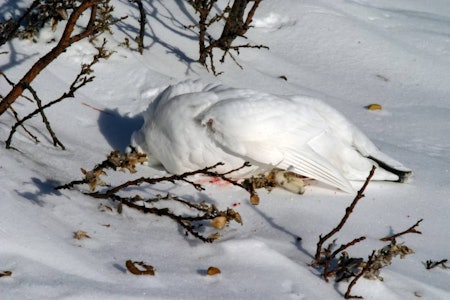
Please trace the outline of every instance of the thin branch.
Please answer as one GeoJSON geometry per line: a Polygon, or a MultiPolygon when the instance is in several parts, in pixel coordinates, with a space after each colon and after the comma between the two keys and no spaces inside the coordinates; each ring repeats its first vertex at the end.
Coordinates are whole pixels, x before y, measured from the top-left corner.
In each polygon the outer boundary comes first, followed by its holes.
{"type": "MultiPolygon", "coordinates": [[[[335,270],[328,271],[328,266],[329,268],[330,263],[338,254],[342,252],[346,249],[366,239],[366,237],[364,236],[360,236],[362,237],[356,238],[350,242],[345,244],[343,244],[337,249],[333,252],[331,254],[327,255],[324,263],[323,274],[324,280],[328,282],[328,277],[333,275],[337,273],[342,269],[340,268],[339,268],[335,270]]],[[[346,266],[342,267],[346,269],[346,266]]]]}
{"type": "Polygon", "coordinates": [[[8,28],[5,36],[2,35],[0,41],[0,46],[4,44],[8,41],[12,39],[13,37],[17,32],[23,20],[25,20],[35,8],[39,5],[41,1],[39,0],[34,0],[32,4],[28,7],[22,16],[16,21],[10,20],[9,22],[10,28],[8,28]]]}
{"type": "Polygon", "coordinates": [[[426,265],[426,269],[430,270],[431,269],[436,268],[434,267],[440,266],[445,269],[449,269],[450,267],[448,267],[445,263],[449,262],[448,261],[448,259],[443,259],[439,261],[437,261],[427,260],[426,265]]]}
{"type": "Polygon", "coordinates": [[[93,34],[95,30],[95,23],[96,5],[102,0],[85,0],[71,14],[61,38],[56,46],[49,52],[38,60],[4,98],[0,103],[0,115],[2,115],[16,100],[23,92],[26,87],[35,79],[37,75],[72,44],[84,38],[93,34]],[[71,36],[78,20],[82,14],[86,9],[91,9],[91,15],[87,26],[85,30],[75,36],[71,36]]]}
{"type": "Polygon", "coordinates": [[[344,294],[345,299],[364,299],[362,298],[364,297],[360,296],[351,295],[351,291],[354,286],[361,277],[372,268],[372,264],[373,264],[376,252],[374,250],[371,255],[370,255],[366,264],[359,274],[356,275],[350,283],[347,288],[345,295],[344,294]]]}
{"type": "Polygon", "coordinates": [[[76,91],[92,81],[96,77],[88,75],[92,73],[92,67],[101,59],[106,59],[112,54],[105,50],[106,41],[104,38],[102,45],[96,48],[98,52],[92,59],[92,61],[88,64],[82,64],[81,69],[70,85],[69,90],[56,99],[44,105],[33,88],[28,85],[25,88],[31,92],[38,106],[38,108],[20,120],[16,118],[17,122],[12,127],[9,136],[5,143],[7,149],[11,148],[11,144],[13,136],[19,126],[23,126],[24,122],[32,118],[38,114],[41,114],[44,122],[52,138],[54,145],[59,145],[63,149],[65,149],[64,145],[61,143],[52,129],[44,113],[44,110],[62,101],[67,98],[73,98],[76,91]]]}
{"type": "MultiPolygon", "coordinates": [[[[117,194],[119,192],[126,193],[125,188],[131,186],[137,186],[143,183],[154,184],[160,182],[171,182],[182,181],[187,182],[194,186],[197,190],[203,190],[202,186],[192,182],[186,178],[198,174],[213,175],[222,178],[223,174],[210,171],[214,168],[223,164],[219,163],[216,165],[202,169],[177,175],[154,178],[142,177],[135,180],[128,181],[115,187],[102,192],[85,192],[85,194],[98,199],[109,199],[119,203],[118,209],[124,205],[142,212],[170,218],[176,222],[188,233],[204,242],[212,242],[220,236],[217,232],[208,236],[201,235],[196,229],[192,222],[211,220],[211,226],[219,230],[228,222],[233,221],[242,224],[242,220],[239,213],[229,208],[224,211],[218,210],[214,204],[209,205],[204,202],[197,204],[173,195],[168,194],[164,197],[158,195],[154,198],[145,199],[139,195],[131,196],[121,196],[117,194]],[[174,201],[196,211],[196,215],[188,215],[176,214],[166,207],[161,208],[155,207],[155,203],[164,200],[169,200],[174,201]]],[[[73,181],[69,183],[55,188],[56,189],[63,189],[72,188],[76,185],[81,184],[89,184],[91,191],[95,191],[96,187],[107,185],[99,177],[106,174],[103,169],[127,169],[134,174],[136,165],[143,162],[147,159],[145,155],[132,150],[131,153],[123,154],[117,151],[111,152],[105,160],[99,164],[91,171],[81,170],[85,177],[81,180],[73,181]]],[[[240,168],[230,171],[231,172],[241,169],[240,168]]]]}
{"type": "Polygon", "coordinates": [[[422,219],[421,219],[418,221],[412,226],[406,230],[388,237],[381,238],[380,241],[392,241],[396,239],[396,238],[409,233],[421,234],[423,233],[419,231],[415,229],[415,228],[419,226],[419,224],[424,220],[422,219]]]}
{"type": "Polygon", "coordinates": [[[136,39],[138,46],[138,51],[141,55],[143,53],[144,45],[145,26],[146,24],[146,15],[144,7],[141,0],[129,0],[129,1],[137,4],[139,9],[140,17],[139,21],[140,27],[138,38],[137,36],[136,39]]]}
{"type": "Polygon", "coordinates": [[[350,206],[346,208],[346,211],[344,216],[336,227],[324,236],[320,236],[316,251],[315,258],[315,262],[319,264],[322,251],[322,247],[325,242],[326,241],[342,229],[347,220],[353,211],[358,201],[364,197],[364,192],[374,174],[376,168],[377,167],[373,166],[368,177],[367,178],[364,184],[358,192],[354,199],[350,205],[350,206]]]}
{"type": "MultiPolygon", "coordinates": [[[[62,150],[65,150],[65,147],[57,137],[55,133],[51,127],[50,123],[43,109],[42,108],[42,102],[40,98],[38,97],[37,93],[32,87],[28,85],[26,88],[29,90],[33,97],[38,107],[38,110],[42,118],[43,123],[45,124],[46,128],[50,135],[52,139],[54,147],[55,146],[60,146],[62,150]]],[[[10,144],[9,142],[8,145],[10,144]]]]}

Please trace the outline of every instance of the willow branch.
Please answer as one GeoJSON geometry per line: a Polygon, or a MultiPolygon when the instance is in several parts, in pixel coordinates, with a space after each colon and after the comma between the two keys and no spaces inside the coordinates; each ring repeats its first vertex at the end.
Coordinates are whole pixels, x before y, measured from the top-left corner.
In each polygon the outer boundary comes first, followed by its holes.
{"type": "Polygon", "coordinates": [[[77,8],[71,14],[61,38],[56,46],[49,52],[38,60],[4,98],[0,103],[0,115],[2,115],[16,100],[37,76],[45,68],[71,45],[71,44],[91,35],[95,32],[95,25],[96,5],[102,0],[86,0],[77,8]],[[91,8],[91,16],[86,29],[77,35],[72,36],[73,31],[78,20],[84,11],[91,8]]]}

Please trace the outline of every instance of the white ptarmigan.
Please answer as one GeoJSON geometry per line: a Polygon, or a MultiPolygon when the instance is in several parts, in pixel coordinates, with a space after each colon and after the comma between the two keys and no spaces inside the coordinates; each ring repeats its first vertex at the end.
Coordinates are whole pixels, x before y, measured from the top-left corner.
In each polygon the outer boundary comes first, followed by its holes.
{"type": "Polygon", "coordinates": [[[274,95],[248,89],[233,88],[217,84],[210,84],[200,81],[185,81],[168,87],[156,96],[144,114],[145,121],[143,127],[132,135],[131,144],[148,154],[150,162],[162,164],[165,169],[171,173],[181,173],[200,169],[221,162],[225,164],[220,171],[227,171],[242,166],[247,160],[252,166],[232,175],[243,178],[277,168],[314,179],[347,192],[355,191],[349,181],[366,179],[373,165],[379,166],[371,180],[380,180],[404,182],[412,174],[411,170],[382,152],[357,128],[336,110],[319,100],[303,96],[286,96],[274,95]]]}

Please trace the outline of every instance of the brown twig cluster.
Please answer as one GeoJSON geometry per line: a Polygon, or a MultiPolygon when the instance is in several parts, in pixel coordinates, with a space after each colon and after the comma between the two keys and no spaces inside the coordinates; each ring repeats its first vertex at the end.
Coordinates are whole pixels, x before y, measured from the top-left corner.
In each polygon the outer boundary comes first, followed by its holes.
{"type": "MultiPolygon", "coordinates": [[[[124,206],[132,208],[144,213],[167,217],[173,220],[177,223],[185,230],[186,234],[190,234],[204,242],[212,242],[220,237],[220,233],[215,232],[207,236],[202,235],[199,230],[203,226],[205,221],[209,222],[209,225],[215,229],[222,229],[232,221],[242,224],[242,220],[240,214],[231,208],[224,210],[220,210],[213,204],[209,204],[205,202],[196,203],[168,193],[167,195],[163,196],[159,194],[149,196],[145,196],[141,194],[131,194],[132,187],[141,186],[140,192],[144,189],[145,185],[150,186],[162,182],[174,183],[179,182],[185,182],[191,185],[197,190],[201,191],[204,190],[203,186],[188,179],[195,175],[201,174],[222,179],[241,187],[239,183],[226,177],[227,174],[237,171],[238,169],[231,170],[230,172],[222,173],[215,172],[214,170],[220,163],[213,166],[198,170],[177,175],[158,177],[140,177],[136,179],[127,181],[112,188],[104,182],[100,177],[106,175],[106,169],[119,170],[127,170],[132,173],[136,172],[135,166],[147,160],[145,154],[134,151],[124,154],[114,150],[105,160],[96,166],[90,171],[82,170],[84,178],[80,180],[76,180],[64,185],[58,187],[55,189],[64,189],[73,188],[78,185],[85,184],[89,185],[90,192],[85,192],[85,194],[98,199],[108,199],[118,203],[118,211],[124,206]],[[169,203],[180,205],[187,209],[187,213],[181,214],[174,213],[168,206],[169,203]],[[98,187],[105,187],[109,187],[105,190],[98,191],[98,187]]],[[[241,168],[249,166],[244,164],[241,168]]]]}
{"type": "Polygon", "coordinates": [[[68,19],[67,11],[75,9],[79,1],[73,0],[47,0],[43,1],[39,0],[34,0],[24,12],[23,14],[16,19],[11,18],[0,24],[0,45],[4,44],[8,41],[15,37],[26,39],[31,39],[35,38],[41,28],[50,21],[53,32],[60,21],[68,19]]]}
{"type": "Polygon", "coordinates": [[[220,60],[222,64],[225,60],[225,58],[228,54],[234,62],[240,67],[242,67],[230,51],[235,51],[238,55],[241,48],[263,48],[268,49],[268,47],[263,45],[252,45],[248,43],[241,45],[233,45],[234,40],[238,37],[245,37],[247,30],[251,27],[251,23],[257,8],[262,0],[234,0],[232,4],[228,3],[226,7],[220,12],[212,16],[212,10],[218,0],[188,0],[191,5],[199,15],[199,23],[191,26],[187,26],[188,28],[199,27],[199,62],[203,65],[208,68],[207,61],[208,57],[211,70],[216,75],[220,75],[216,71],[214,64],[213,50],[218,49],[222,50],[223,54],[220,60]],[[216,39],[208,34],[208,28],[216,22],[224,21],[225,23],[220,37],[216,39]],[[252,4],[249,10],[247,8],[251,2],[252,4]]]}
{"type": "Polygon", "coordinates": [[[374,166],[361,189],[360,189],[352,202],[346,209],[345,215],[337,226],[324,236],[320,235],[314,259],[311,265],[321,267],[324,280],[328,282],[329,277],[334,277],[337,282],[345,280],[351,280],[344,296],[346,299],[355,298],[363,298],[360,296],[355,296],[351,294],[351,290],[360,278],[384,280],[379,274],[382,268],[391,264],[393,258],[398,257],[403,258],[407,255],[415,252],[402,243],[397,243],[396,238],[411,233],[422,234],[416,229],[422,220],[420,220],[406,230],[380,239],[380,241],[387,241],[391,243],[378,250],[374,250],[367,260],[351,257],[346,250],[352,246],[366,239],[366,237],[362,236],[340,246],[336,250],[336,238],[324,248],[324,243],[335,235],[341,230],[352,213],[356,205],[364,196],[364,192],[367,186],[374,174],[376,168],[374,166]]]}
{"type": "Polygon", "coordinates": [[[47,108],[67,98],[73,97],[76,91],[94,79],[92,67],[101,59],[106,59],[112,54],[105,49],[106,39],[100,46],[96,47],[98,51],[89,64],[83,64],[79,73],[75,78],[67,91],[58,98],[46,103],[38,96],[38,92],[31,86],[32,81],[54,60],[73,44],[88,37],[94,44],[94,36],[108,29],[112,23],[111,16],[112,7],[108,4],[110,0],[61,1],[55,4],[53,0],[42,1],[34,1],[19,20],[15,22],[13,26],[1,34],[6,38],[11,38],[25,32],[29,32],[37,30],[50,19],[54,20],[53,24],[56,26],[58,18],[67,19],[63,34],[55,47],[37,61],[17,83],[12,82],[1,70],[0,74],[9,84],[12,90],[4,97],[0,96],[0,116],[9,108],[17,122],[13,125],[5,147],[10,148],[12,138],[18,127],[22,127],[35,142],[39,142],[38,138],[25,128],[24,122],[39,114],[46,128],[50,135],[54,145],[65,149],[64,145],[57,138],[45,113],[47,108]],[[18,113],[11,105],[20,97],[35,103],[37,107],[34,111],[24,117],[20,117],[18,113]],[[86,26],[77,33],[72,33],[80,26],[78,22],[83,13],[90,9],[89,20],[86,26]],[[21,32],[18,28],[27,20],[25,28],[21,32]],[[25,96],[24,91],[28,91],[31,96],[25,96]]]}
{"type": "Polygon", "coordinates": [[[87,84],[93,81],[95,77],[93,74],[93,66],[101,59],[107,59],[112,53],[105,48],[106,40],[103,40],[102,44],[95,49],[97,49],[97,53],[92,59],[90,63],[82,64],[80,71],[74,79],[69,87],[68,91],[64,92],[61,96],[44,104],[42,99],[38,95],[38,94],[30,84],[25,85],[25,89],[31,93],[32,97],[30,100],[36,103],[37,108],[26,116],[20,118],[15,110],[11,106],[10,108],[16,119],[16,123],[11,128],[10,133],[5,143],[7,148],[12,148],[11,144],[13,136],[19,127],[22,127],[33,139],[36,143],[39,142],[38,138],[31,133],[25,126],[24,123],[35,116],[39,114],[47,130],[51,137],[54,146],[58,146],[62,149],[66,148],[57,137],[51,126],[49,121],[44,111],[53,105],[54,105],[68,98],[73,98],[78,90],[87,84]]]}

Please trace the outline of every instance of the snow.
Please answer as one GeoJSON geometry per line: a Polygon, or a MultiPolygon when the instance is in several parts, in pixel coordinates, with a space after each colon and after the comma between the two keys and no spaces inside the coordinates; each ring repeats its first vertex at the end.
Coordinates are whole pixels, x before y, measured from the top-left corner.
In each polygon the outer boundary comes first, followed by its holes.
{"type": "MultiPolygon", "coordinates": [[[[212,202],[221,209],[232,207],[242,215],[243,225],[233,223],[221,231],[222,239],[208,245],[189,237],[171,220],[124,208],[123,214],[98,207],[113,204],[86,196],[77,190],[54,190],[55,186],[81,178],[80,168],[90,169],[114,149],[123,151],[129,143],[131,134],[144,123],[140,114],[148,107],[148,101],[169,84],[191,78],[278,94],[301,94],[320,98],[341,112],[362,130],[382,150],[414,170],[414,180],[407,184],[372,182],[341,232],[336,236],[338,245],[363,235],[368,238],[348,250],[353,257],[365,257],[385,244],[379,238],[408,228],[423,218],[418,228],[423,234],[410,234],[398,239],[416,252],[402,260],[398,259],[381,271],[384,281],[360,280],[351,292],[369,299],[448,299],[450,294],[450,271],[440,268],[425,270],[424,261],[449,258],[450,164],[449,112],[450,76],[450,10],[445,0],[349,1],[286,0],[281,1],[262,1],[255,15],[255,27],[248,31],[248,40],[241,39],[236,42],[268,45],[271,50],[243,49],[238,57],[242,70],[228,57],[225,63],[215,65],[223,74],[216,78],[196,62],[198,54],[196,30],[182,27],[194,23],[196,17],[186,1],[147,1],[148,21],[144,55],[118,46],[127,35],[131,40],[138,31],[137,12],[128,1],[114,1],[116,17],[131,13],[130,26],[118,23],[107,45],[116,52],[107,60],[96,65],[94,82],[80,90],[76,96],[50,108],[47,112],[57,136],[68,149],[64,151],[53,147],[38,116],[26,123],[42,142],[35,144],[20,128],[11,144],[22,152],[0,148],[0,272],[10,270],[13,276],[0,278],[1,299],[256,299],[341,299],[348,283],[326,283],[310,265],[319,235],[327,233],[338,224],[353,196],[313,183],[301,197],[282,190],[260,191],[261,202],[257,207],[250,204],[246,193],[234,187],[205,184],[206,192],[200,193],[187,184],[161,184],[146,190],[149,194],[169,192],[194,200],[212,202]],[[126,271],[125,262],[128,258],[155,266],[156,276],[135,276],[126,271]],[[86,231],[90,239],[75,240],[72,234],[80,229],[86,231]],[[209,266],[218,267],[223,273],[215,276],[204,275],[209,266]],[[369,111],[363,107],[376,102],[384,107],[381,111],[369,111]]],[[[32,84],[42,98],[50,100],[60,95],[78,72],[82,62],[87,62],[95,51],[89,43],[83,41],[74,45],[39,75],[32,84]]],[[[54,46],[48,31],[36,42],[15,40],[1,47],[0,68],[13,81],[19,80],[35,61],[54,46]]],[[[114,184],[137,176],[164,175],[165,171],[142,166],[136,175],[109,173],[105,180],[114,184]]],[[[0,141],[6,141],[14,119],[10,112],[0,116],[0,141]]],[[[31,108],[28,102],[19,99],[14,106],[23,116],[31,108]]],[[[16,11],[16,4],[1,0],[4,17],[10,5],[16,11]]],[[[1,79],[1,94],[5,96],[10,87],[1,79]]]]}

